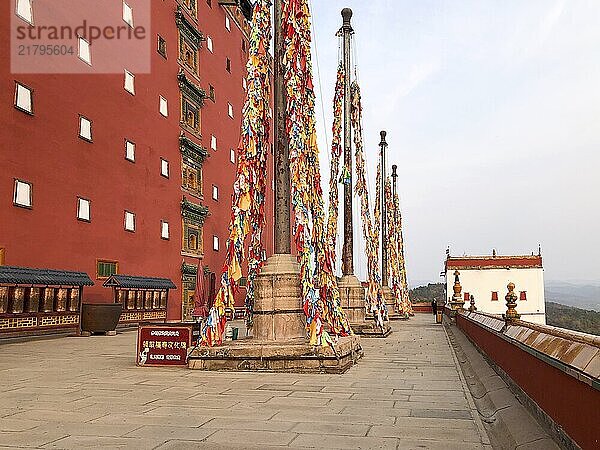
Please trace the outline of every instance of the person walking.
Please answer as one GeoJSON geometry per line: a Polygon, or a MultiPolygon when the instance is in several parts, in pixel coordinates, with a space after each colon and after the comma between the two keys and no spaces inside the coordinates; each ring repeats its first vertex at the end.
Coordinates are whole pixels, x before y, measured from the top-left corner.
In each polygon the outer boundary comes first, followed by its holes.
{"type": "Polygon", "coordinates": [[[437,315],[437,301],[435,297],[431,302],[432,310],[434,317],[437,315]]]}

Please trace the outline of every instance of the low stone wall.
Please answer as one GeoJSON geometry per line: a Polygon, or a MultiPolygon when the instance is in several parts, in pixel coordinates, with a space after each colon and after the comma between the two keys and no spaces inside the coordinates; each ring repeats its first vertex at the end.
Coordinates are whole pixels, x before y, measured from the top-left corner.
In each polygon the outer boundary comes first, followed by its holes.
{"type": "Polygon", "coordinates": [[[432,308],[431,303],[425,302],[420,302],[418,303],[412,303],[412,307],[414,312],[417,313],[427,313],[432,314],[433,312],[432,308]]]}
{"type": "Polygon", "coordinates": [[[486,354],[529,398],[539,408],[554,422],[556,432],[563,432],[578,445],[582,448],[600,448],[600,434],[597,427],[600,421],[600,337],[582,333],[520,321],[505,322],[503,317],[467,311],[456,315],[456,324],[482,352],[486,354]]]}

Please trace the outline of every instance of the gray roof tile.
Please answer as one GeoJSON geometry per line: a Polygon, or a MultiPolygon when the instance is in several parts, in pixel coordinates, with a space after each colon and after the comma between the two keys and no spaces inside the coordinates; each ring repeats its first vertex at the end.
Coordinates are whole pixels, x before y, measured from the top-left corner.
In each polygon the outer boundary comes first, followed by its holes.
{"type": "Polygon", "coordinates": [[[0,266],[0,283],[5,284],[16,284],[35,285],[54,286],[58,285],[67,286],[90,286],[95,284],[93,282],[85,272],[79,272],[49,269],[26,268],[22,267],[6,266],[0,266]]]}
{"type": "Polygon", "coordinates": [[[124,275],[118,275],[116,274],[109,277],[103,284],[104,287],[117,287],[131,289],[176,289],[175,284],[170,279],[164,278],[148,277],[124,275]]]}

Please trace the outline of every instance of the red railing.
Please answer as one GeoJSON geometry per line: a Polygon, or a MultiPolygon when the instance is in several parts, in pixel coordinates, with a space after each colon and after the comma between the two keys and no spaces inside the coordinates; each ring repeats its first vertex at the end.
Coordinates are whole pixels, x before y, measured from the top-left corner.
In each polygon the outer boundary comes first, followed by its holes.
{"type": "Polygon", "coordinates": [[[557,425],[574,441],[582,448],[600,448],[600,435],[598,425],[600,421],[600,337],[556,328],[519,321],[506,322],[500,317],[486,314],[465,312],[456,314],[456,325],[467,335],[471,341],[508,375],[513,382],[557,425]]]}

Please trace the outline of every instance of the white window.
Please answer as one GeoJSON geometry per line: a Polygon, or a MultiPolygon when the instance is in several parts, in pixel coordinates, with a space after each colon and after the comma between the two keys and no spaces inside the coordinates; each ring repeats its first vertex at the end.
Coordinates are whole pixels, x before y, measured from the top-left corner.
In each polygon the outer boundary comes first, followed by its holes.
{"type": "Polygon", "coordinates": [[[231,163],[235,163],[236,154],[234,149],[230,149],[230,159],[231,163]]]}
{"type": "Polygon", "coordinates": [[[231,31],[230,20],[228,16],[226,16],[225,19],[225,26],[228,31],[231,31]]]}
{"type": "Polygon", "coordinates": [[[219,240],[218,236],[213,236],[213,250],[215,251],[219,251],[219,240]]]}
{"type": "Polygon", "coordinates": [[[233,106],[229,103],[228,104],[228,113],[229,117],[233,118],[234,116],[233,106]]]}
{"type": "Polygon", "coordinates": [[[92,139],[92,125],[91,121],[83,116],[79,115],[79,136],[84,139],[87,140],[91,141],[92,139]]]}
{"type": "Polygon", "coordinates": [[[130,72],[126,70],[124,72],[125,74],[124,89],[130,93],[134,95],[135,95],[135,76],[130,72]]]}
{"type": "Polygon", "coordinates": [[[168,178],[169,176],[169,163],[168,161],[161,158],[161,175],[168,178]]]}
{"type": "Polygon", "coordinates": [[[165,221],[161,221],[161,238],[164,239],[169,239],[169,223],[165,221]]]}
{"type": "Polygon", "coordinates": [[[91,65],[91,57],[90,46],[89,42],[84,39],[83,37],[79,37],[78,55],[80,59],[90,65],[91,65]]]}
{"type": "Polygon", "coordinates": [[[207,48],[212,54],[213,50],[213,42],[211,37],[209,36],[207,36],[206,40],[207,46],[207,48]]]}
{"type": "Polygon", "coordinates": [[[32,187],[30,183],[23,181],[19,180],[15,180],[13,201],[15,205],[26,207],[32,207],[32,187]]]}
{"type": "Polygon", "coordinates": [[[31,114],[33,113],[32,100],[32,90],[26,86],[22,85],[17,82],[16,84],[15,97],[15,106],[16,108],[31,114]]]}
{"type": "Polygon", "coordinates": [[[217,148],[217,138],[213,135],[211,135],[211,149],[215,150],[216,152],[217,148]]]}
{"type": "Polygon", "coordinates": [[[32,0],[17,0],[16,5],[16,14],[21,18],[30,24],[33,24],[32,0]]]}
{"type": "Polygon", "coordinates": [[[128,140],[125,140],[125,151],[126,149],[125,155],[125,159],[126,159],[132,162],[135,162],[135,143],[132,142],[128,140]]]}
{"type": "Polygon", "coordinates": [[[124,226],[126,231],[135,231],[135,214],[131,212],[127,211],[125,211],[124,226]]]}
{"type": "Polygon", "coordinates": [[[90,201],[86,199],[78,197],[77,210],[77,219],[85,221],[90,221],[90,201]]]}
{"type": "Polygon", "coordinates": [[[214,185],[212,187],[212,196],[213,200],[218,200],[219,195],[218,186],[214,185]]]}
{"type": "Polygon", "coordinates": [[[129,26],[133,28],[133,12],[131,7],[124,1],[123,2],[123,19],[129,26]]]}
{"type": "Polygon", "coordinates": [[[168,116],[168,106],[167,99],[163,98],[165,97],[160,96],[160,101],[159,106],[160,114],[161,114],[166,117],[168,116]]]}

